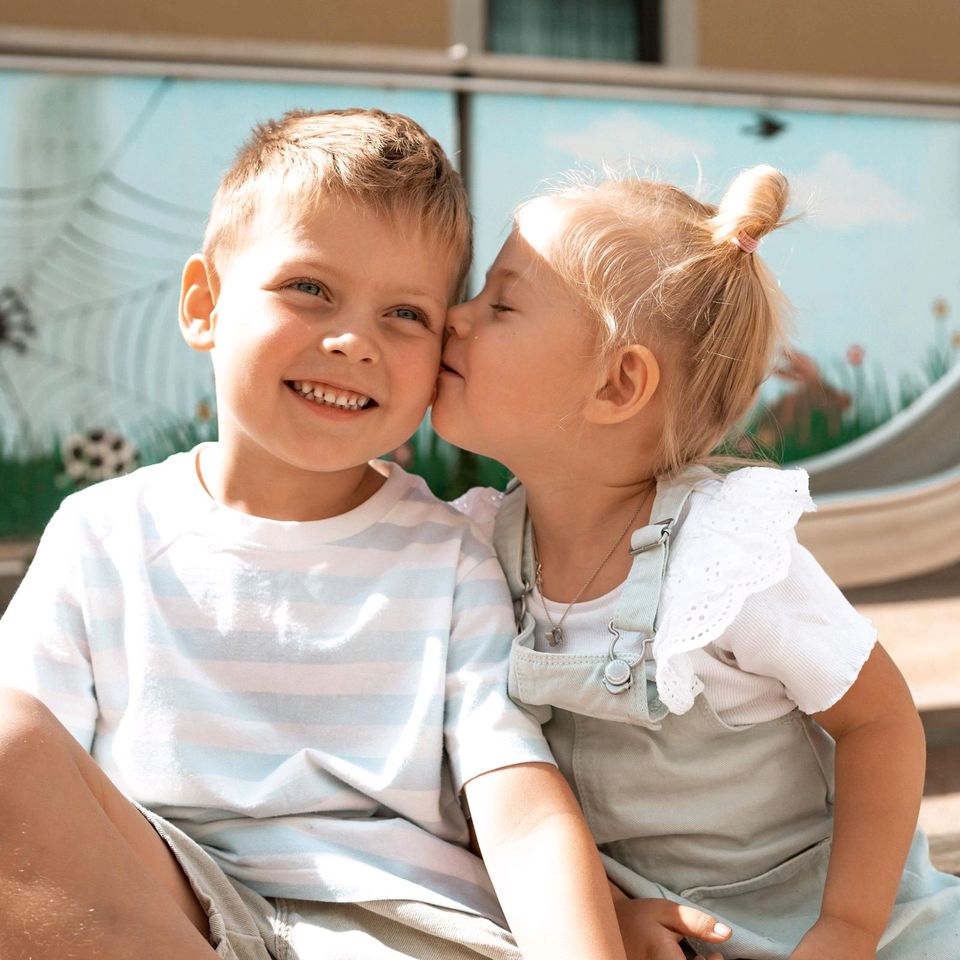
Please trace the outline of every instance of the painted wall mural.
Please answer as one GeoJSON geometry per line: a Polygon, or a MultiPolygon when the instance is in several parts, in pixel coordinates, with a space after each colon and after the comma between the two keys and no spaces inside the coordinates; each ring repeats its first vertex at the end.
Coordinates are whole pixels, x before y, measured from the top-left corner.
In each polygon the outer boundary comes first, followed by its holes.
{"type": "MultiPolygon", "coordinates": [[[[180,268],[200,242],[209,200],[235,149],[256,121],[295,107],[375,106],[410,114],[455,154],[459,142],[455,94],[443,91],[112,76],[73,76],[0,71],[0,304],[0,538],[34,536],[70,490],[165,456],[215,434],[210,363],[182,345],[175,321],[180,268]]],[[[797,308],[795,349],[768,386],[741,453],[759,447],[787,461],[845,443],[887,420],[950,370],[960,348],[960,175],[960,120],[868,115],[507,94],[472,94],[469,113],[470,187],[477,221],[477,276],[486,268],[508,231],[511,209],[566,170],[624,166],[668,180],[715,201],[737,171],[753,163],[772,162],[789,174],[802,220],[764,241],[763,252],[797,308]]],[[[502,470],[447,448],[425,426],[401,454],[445,496],[472,482],[503,482],[502,470]]]]}
{"type": "Polygon", "coordinates": [[[220,176],[255,122],[293,108],[376,107],[406,113],[421,122],[452,153],[456,142],[454,101],[451,93],[357,87],[173,80],[169,78],[67,76],[9,72],[0,77],[0,247],[0,538],[38,534],[63,496],[80,486],[160,459],[215,434],[210,359],[190,352],[177,330],[177,302],[182,263],[200,246],[207,208],[220,176]]]}
{"type": "MultiPolygon", "coordinates": [[[[478,209],[478,262],[489,262],[505,236],[511,209],[566,170],[592,173],[606,165],[675,183],[705,200],[718,202],[727,183],[744,167],[766,162],[782,168],[793,185],[792,211],[802,219],[764,240],[762,251],[796,309],[794,350],[767,386],[750,431],[762,449],[780,460],[795,460],[840,445],[876,427],[912,402],[952,366],[960,348],[960,271],[957,267],[960,233],[960,120],[789,110],[769,112],[727,106],[485,94],[474,99],[470,140],[480,157],[473,165],[473,197],[478,209]]],[[[755,445],[746,440],[739,452],[749,452],[755,445]]]]}

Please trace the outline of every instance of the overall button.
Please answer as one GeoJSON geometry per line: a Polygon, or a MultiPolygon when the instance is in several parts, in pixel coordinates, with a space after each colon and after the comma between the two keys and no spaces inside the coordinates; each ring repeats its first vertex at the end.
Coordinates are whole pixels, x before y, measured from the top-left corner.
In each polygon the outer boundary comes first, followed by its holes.
{"type": "Polygon", "coordinates": [[[631,666],[621,659],[612,659],[606,665],[604,671],[604,685],[610,693],[617,694],[630,689],[632,682],[631,666]]]}

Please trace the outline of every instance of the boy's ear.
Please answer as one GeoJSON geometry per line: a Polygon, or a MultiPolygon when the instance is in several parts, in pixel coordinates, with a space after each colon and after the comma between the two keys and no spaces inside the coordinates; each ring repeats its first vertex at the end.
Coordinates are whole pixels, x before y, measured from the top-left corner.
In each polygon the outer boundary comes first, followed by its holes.
{"type": "Polygon", "coordinates": [[[187,262],[183,270],[180,299],[179,320],[181,332],[185,340],[193,349],[203,352],[209,351],[215,346],[216,304],[219,292],[219,282],[212,264],[202,254],[194,254],[187,262]]]}
{"type": "Polygon", "coordinates": [[[587,421],[598,424],[616,424],[630,419],[643,409],[650,401],[658,388],[660,380],[660,369],[658,361],[650,349],[638,344],[631,344],[618,350],[611,358],[605,367],[600,385],[596,393],[587,403],[585,414],[587,421]]]}

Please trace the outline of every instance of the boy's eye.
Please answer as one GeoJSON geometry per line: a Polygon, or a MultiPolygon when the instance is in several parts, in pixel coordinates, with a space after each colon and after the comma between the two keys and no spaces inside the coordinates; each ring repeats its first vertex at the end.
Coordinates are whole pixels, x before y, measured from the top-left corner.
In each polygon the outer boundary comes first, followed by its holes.
{"type": "Polygon", "coordinates": [[[395,308],[390,312],[394,316],[404,320],[410,320],[423,323],[425,326],[429,326],[429,321],[425,314],[421,311],[414,308],[402,307],[395,308]]]}
{"type": "Polygon", "coordinates": [[[288,287],[311,296],[320,296],[324,294],[325,290],[320,284],[313,281],[305,280],[298,280],[288,284],[288,287]]]}

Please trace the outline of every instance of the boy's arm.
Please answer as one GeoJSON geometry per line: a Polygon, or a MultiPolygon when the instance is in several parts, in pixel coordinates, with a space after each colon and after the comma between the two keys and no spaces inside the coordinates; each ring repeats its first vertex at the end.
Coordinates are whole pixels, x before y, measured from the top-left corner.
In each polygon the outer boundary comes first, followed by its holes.
{"type": "Polygon", "coordinates": [[[536,719],[508,698],[507,683],[510,652],[516,629],[510,595],[499,566],[488,545],[469,537],[463,548],[453,603],[445,695],[445,745],[455,788],[464,790],[479,844],[497,894],[525,960],[588,960],[625,957],[605,876],[593,840],[570,788],[557,769],[536,719]]]}
{"type": "Polygon", "coordinates": [[[879,940],[889,920],[916,825],[925,771],[924,732],[904,679],[885,651],[877,644],[849,691],[833,706],[814,717],[836,741],[836,797],[833,842],[820,917],[792,954],[792,960],[821,960],[825,957],[842,956],[847,960],[874,960],[879,940]]]}
{"type": "Polygon", "coordinates": [[[505,915],[525,960],[558,960],[562,957],[624,960],[625,954],[605,874],[588,828],[567,783],[556,768],[546,763],[528,763],[492,770],[469,781],[464,787],[481,851],[505,915]]]}
{"type": "Polygon", "coordinates": [[[0,687],[14,687],[32,694],[46,704],[87,751],[91,746],[98,709],[93,690],[93,680],[85,619],[81,604],[83,559],[92,560],[84,548],[88,538],[84,526],[65,503],[48,525],[28,570],[0,621],[0,687]]]}

